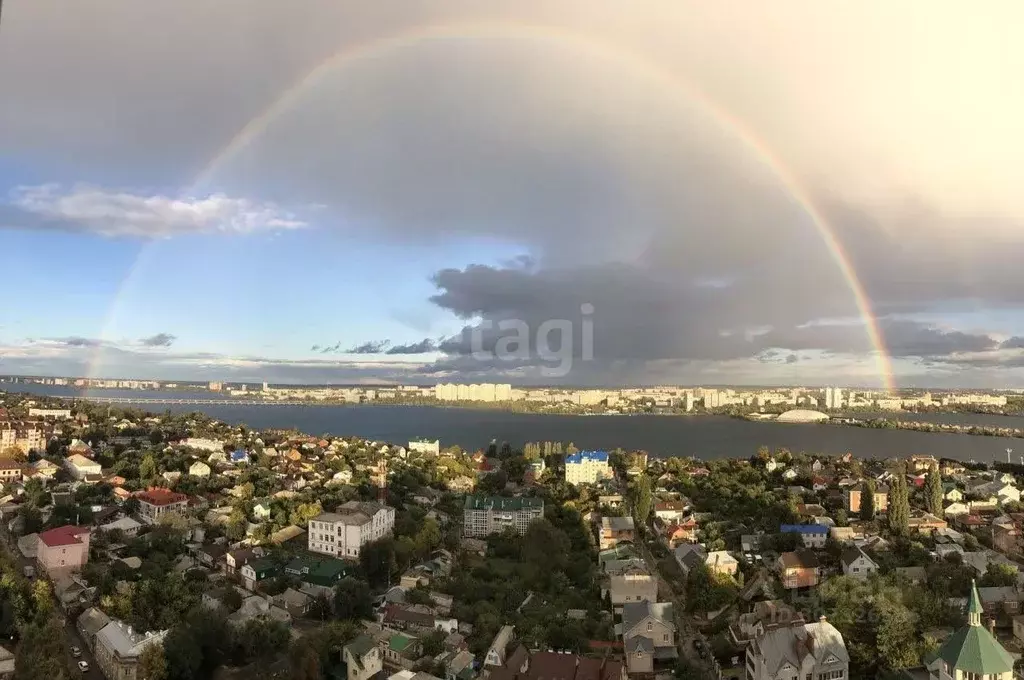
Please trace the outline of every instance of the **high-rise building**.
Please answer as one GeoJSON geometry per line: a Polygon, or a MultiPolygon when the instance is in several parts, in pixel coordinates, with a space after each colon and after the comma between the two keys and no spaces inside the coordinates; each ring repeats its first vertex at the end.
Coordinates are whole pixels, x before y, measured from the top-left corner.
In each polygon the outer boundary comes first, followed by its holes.
{"type": "Polygon", "coordinates": [[[566,457],[565,464],[565,481],[573,485],[586,484],[593,484],[600,480],[611,477],[612,473],[609,463],[609,454],[605,451],[581,451],[566,457]]]}
{"type": "Polygon", "coordinates": [[[478,537],[500,532],[507,528],[511,528],[521,535],[525,534],[532,520],[543,518],[544,504],[542,499],[530,497],[503,497],[467,495],[464,505],[464,517],[463,534],[468,537],[478,537]]]}

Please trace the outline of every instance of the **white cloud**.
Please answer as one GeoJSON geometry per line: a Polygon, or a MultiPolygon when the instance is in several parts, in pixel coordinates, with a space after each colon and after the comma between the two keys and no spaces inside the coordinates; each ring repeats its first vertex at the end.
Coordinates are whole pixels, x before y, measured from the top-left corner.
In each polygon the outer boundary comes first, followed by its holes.
{"type": "MultiPolygon", "coordinates": [[[[35,186],[21,186],[13,191],[10,203],[30,218],[28,225],[35,224],[42,228],[89,232],[111,237],[164,238],[186,234],[214,233],[241,234],[295,229],[307,226],[305,222],[286,212],[274,204],[216,194],[203,197],[174,197],[110,191],[101,188],[83,185],[66,188],[53,183],[35,186]]],[[[16,223],[9,226],[23,226],[16,223]]]]}

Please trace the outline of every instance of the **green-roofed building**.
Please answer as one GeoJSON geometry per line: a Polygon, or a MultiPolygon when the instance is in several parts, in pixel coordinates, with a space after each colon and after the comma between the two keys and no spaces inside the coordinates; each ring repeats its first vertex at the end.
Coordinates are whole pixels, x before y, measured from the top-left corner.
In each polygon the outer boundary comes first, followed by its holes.
{"type": "Polygon", "coordinates": [[[976,585],[973,580],[968,608],[968,618],[967,625],[957,631],[946,640],[933,656],[928,659],[926,664],[930,680],[1012,680],[1013,676],[1014,659],[996,639],[982,624],[983,607],[976,585]]]}
{"type": "Polygon", "coordinates": [[[510,527],[520,534],[524,534],[532,521],[543,517],[544,511],[543,499],[531,497],[511,497],[467,495],[464,505],[464,537],[478,537],[500,532],[510,527]]]}
{"type": "Polygon", "coordinates": [[[334,588],[348,573],[349,566],[346,562],[331,558],[306,556],[296,558],[286,565],[284,570],[287,575],[297,577],[309,586],[329,590],[334,588]]]}

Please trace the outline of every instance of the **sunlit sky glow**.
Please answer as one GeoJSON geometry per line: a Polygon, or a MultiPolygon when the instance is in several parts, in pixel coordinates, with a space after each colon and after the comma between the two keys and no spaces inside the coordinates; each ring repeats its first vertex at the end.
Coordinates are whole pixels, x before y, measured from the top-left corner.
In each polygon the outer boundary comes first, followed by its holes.
{"type": "Polygon", "coordinates": [[[539,360],[487,361],[470,355],[466,329],[487,320],[580,320],[580,304],[594,305],[595,359],[576,362],[563,384],[884,384],[878,352],[863,315],[870,307],[897,385],[1024,387],[1024,192],[1020,190],[1024,110],[1024,5],[1010,0],[976,4],[863,2],[483,3],[469,1],[378,3],[309,0],[302,9],[263,0],[89,0],[6,0],[0,30],[0,241],[6,288],[0,316],[0,373],[333,383],[480,380],[544,383],[539,360]]]}

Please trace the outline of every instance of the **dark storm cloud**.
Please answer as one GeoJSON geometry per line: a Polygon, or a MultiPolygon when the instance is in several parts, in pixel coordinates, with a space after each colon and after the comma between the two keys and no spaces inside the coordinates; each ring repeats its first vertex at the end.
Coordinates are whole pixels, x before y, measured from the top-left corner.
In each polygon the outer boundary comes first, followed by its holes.
{"type": "Polygon", "coordinates": [[[406,344],[395,345],[387,349],[385,353],[391,355],[399,355],[406,354],[410,355],[430,353],[437,350],[437,342],[428,338],[420,341],[406,344]]]}
{"type": "Polygon", "coordinates": [[[1000,344],[1000,348],[1005,349],[1024,349],[1024,337],[1019,336],[1015,336],[1005,340],[1000,344]]]}
{"type": "Polygon", "coordinates": [[[795,354],[789,354],[786,358],[786,363],[789,364],[793,364],[798,362],[799,361],[799,357],[795,354]]]}
{"type": "Polygon", "coordinates": [[[152,336],[140,339],[140,344],[149,347],[168,347],[172,345],[177,338],[175,335],[167,333],[159,333],[152,336]]]}
{"type": "Polygon", "coordinates": [[[365,354],[379,354],[384,353],[387,348],[390,344],[390,340],[383,340],[379,341],[370,341],[357,345],[346,350],[344,353],[349,354],[356,354],[360,355],[365,354]]]}

